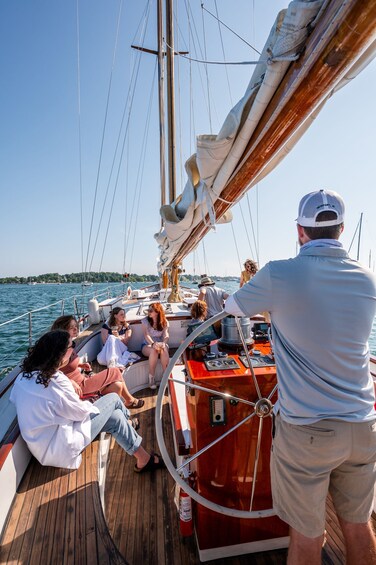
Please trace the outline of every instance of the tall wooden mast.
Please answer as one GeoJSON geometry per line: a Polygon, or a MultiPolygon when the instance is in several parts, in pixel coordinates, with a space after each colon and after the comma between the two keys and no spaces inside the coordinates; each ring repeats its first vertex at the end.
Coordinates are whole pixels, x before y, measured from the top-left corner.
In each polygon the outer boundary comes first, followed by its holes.
{"type": "Polygon", "coordinates": [[[163,6],[162,8],[163,0],[158,0],[157,7],[157,21],[158,43],[158,89],[159,111],[160,148],[160,174],[161,204],[162,206],[166,204],[166,183],[165,160],[165,118],[164,107],[165,103],[164,90],[164,62],[163,39],[163,6]]]}
{"type": "MultiPolygon", "coordinates": [[[[168,121],[168,160],[169,182],[169,203],[171,204],[176,199],[176,151],[175,128],[175,100],[174,77],[174,36],[173,13],[173,0],[166,0],[166,40],[167,46],[166,50],[167,56],[167,107],[168,113],[167,117],[168,121]]],[[[181,297],[179,291],[179,262],[173,262],[171,269],[171,293],[168,298],[168,302],[181,302],[181,297]]]]}

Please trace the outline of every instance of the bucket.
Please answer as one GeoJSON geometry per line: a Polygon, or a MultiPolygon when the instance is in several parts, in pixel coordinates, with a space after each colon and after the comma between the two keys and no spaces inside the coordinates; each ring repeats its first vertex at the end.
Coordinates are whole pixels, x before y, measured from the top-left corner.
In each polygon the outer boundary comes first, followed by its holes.
{"type": "MultiPolygon", "coordinates": [[[[225,344],[232,345],[243,345],[241,340],[236,322],[235,317],[231,316],[227,316],[226,318],[222,319],[221,323],[222,335],[220,342],[225,344]]],[[[253,339],[251,337],[251,322],[249,317],[240,317],[239,319],[242,332],[246,343],[249,344],[253,343],[253,339]]]]}

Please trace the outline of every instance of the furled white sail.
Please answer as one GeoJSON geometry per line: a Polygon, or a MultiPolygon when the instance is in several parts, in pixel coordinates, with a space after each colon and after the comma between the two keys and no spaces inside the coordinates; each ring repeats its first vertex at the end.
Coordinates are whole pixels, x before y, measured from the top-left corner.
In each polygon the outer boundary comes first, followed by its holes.
{"type": "MultiPolygon", "coordinates": [[[[172,205],[166,205],[161,208],[163,227],[156,237],[160,250],[159,270],[163,271],[170,265],[181,246],[189,237],[193,229],[208,215],[212,226],[218,222],[214,210],[214,203],[221,198],[221,193],[236,169],[251,138],[270,101],[285,75],[292,61],[298,58],[325,2],[321,0],[293,0],[286,9],[279,13],[264,47],[243,98],[234,107],[228,115],[218,135],[202,135],[197,137],[197,152],[185,163],[188,179],[183,192],[172,205]]],[[[375,43],[354,64],[332,91],[317,106],[283,146],[265,165],[265,166],[249,183],[248,189],[266,176],[285,156],[308,128],[332,93],[358,74],[375,55],[375,43]]],[[[229,210],[219,221],[224,222],[232,220],[229,210]]]]}

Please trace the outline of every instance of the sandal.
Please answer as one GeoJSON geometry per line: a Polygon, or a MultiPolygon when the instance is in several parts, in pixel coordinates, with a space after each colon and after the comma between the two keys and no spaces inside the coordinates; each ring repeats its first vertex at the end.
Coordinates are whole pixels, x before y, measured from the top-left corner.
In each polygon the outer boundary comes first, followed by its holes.
{"type": "Polygon", "coordinates": [[[125,406],[129,409],[133,409],[140,408],[144,406],[145,402],[143,399],[133,399],[135,400],[128,405],[125,406]]]}
{"type": "Polygon", "coordinates": [[[162,458],[159,454],[152,452],[150,456],[149,460],[146,465],[141,468],[138,468],[136,463],[134,470],[137,473],[152,472],[160,468],[165,468],[165,464],[162,458]],[[156,462],[154,457],[158,457],[158,461],[156,462]]]}
{"type": "Polygon", "coordinates": [[[130,418],[130,422],[135,431],[137,431],[140,427],[140,423],[138,418],[136,417],[130,418]]]}

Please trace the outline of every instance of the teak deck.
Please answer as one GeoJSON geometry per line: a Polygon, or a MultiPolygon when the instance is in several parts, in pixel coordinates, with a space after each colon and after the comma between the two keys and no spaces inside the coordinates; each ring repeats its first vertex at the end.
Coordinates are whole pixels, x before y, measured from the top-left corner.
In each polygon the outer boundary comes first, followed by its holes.
{"type": "MultiPolygon", "coordinates": [[[[40,466],[36,461],[32,461],[20,485],[1,540],[0,563],[38,564],[42,563],[81,564],[87,563],[145,565],[189,565],[200,563],[194,539],[184,539],[180,538],[177,512],[173,500],[174,482],[166,470],[140,475],[133,472],[134,459],[128,456],[113,442],[111,446],[105,493],[106,521],[101,508],[97,479],[98,441],[85,450],[82,466],[76,472],[40,466]]],[[[343,540],[331,502],[327,502],[327,539],[323,552],[323,564],[337,565],[345,563],[343,540]]],[[[140,419],[144,447],[157,450],[154,428],[154,410],[156,395],[148,391],[144,394],[145,406],[137,412],[140,419]]],[[[270,552],[210,561],[215,565],[243,565],[251,563],[258,565],[286,563],[286,549],[270,552]]],[[[172,446],[172,439],[168,406],[165,404],[166,437],[172,446]]]]}

